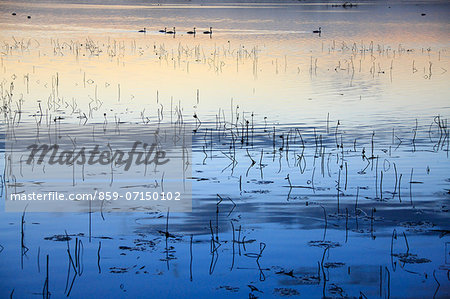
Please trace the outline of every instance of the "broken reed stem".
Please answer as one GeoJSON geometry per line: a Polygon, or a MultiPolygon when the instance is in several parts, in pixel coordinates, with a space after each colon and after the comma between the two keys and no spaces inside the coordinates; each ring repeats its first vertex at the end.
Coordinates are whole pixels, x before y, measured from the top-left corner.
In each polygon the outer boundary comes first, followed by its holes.
{"type": "Polygon", "coordinates": [[[344,190],[347,190],[348,174],[348,169],[347,162],[345,162],[345,185],[344,190]]]}
{"type": "Polygon", "coordinates": [[[100,253],[101,249],[101,241],[99,241],[99,244],[97,252],[97,263],[99,274],[101,273],[101,268],[100,263],[101,257],[100,253]]]}
{"type": "Polygon", "coordinates": [[[327,228],[327,216],[325,208],[321,205],[320,205],[323,210],[324,214],[324,218],[325,224],[324,228],[323,241],[325,240],[327,228]]]}
{"type": "Polygon", "coordinates": [[[339,168],[338,177],[337,194],[337,212],[339,215],[340,209],[340,177],[341,171],[339,168]]]}
{"type": "Polygon", "coordinates": [[[375,209],[373,208],[371,210],[371,214],[370,221],[371,221],[370,226],[371,236],[373,240],[374,238],[373,234],[374,230],[373,228],[374,222],[374,213],[375,209]]]}
{"type": "Polygon", "coordinates": [[[193,281],[193,273],[192,269],[193,261],[193,236],[191,233],[190,240],[190,281],[193,281]]]}
{"type": "Polygon", "coordinates": [[[410,202],[414,209],[414,206],[412,196],[412,189],[413,179],[412,181],[413,175],[413,168],[411,169],[410,180],[410,202]]]}
{"type": "Polygon", "coordinates": [[[375,171],[376,175],[375,180],[376,178],[375,182],[376,196],[375,198],[378,198],[378,155],[376,158],[376,169],[375,171]]]}
{"type": "Polygon", "coordinates": [[[346,222],[345,226],[346,232],[346,238],[345,242],[347,243],[348,237],[348,217],[349,215],[347,207],[346,210],[346,222]]]}
{"type": "Polygon", "coordinates": [[[397,170],[396,165],[397,164],[393,163],[394,167],[395,177],[395,184],[393,194],[393,198],[394,200],[397,188],[398,181],[397,174],[397,170]]]}
{"type": "Polygon", "coordinates": [[[92,229],[91,231],[92,225],[92,215],[91,204],[91,200],[89,200],[89,243],[91,243],[91,235],[92,229]]]}
{"type": "Polygon", "coordinates": [[[380,199],[383,200],[383,187],[382,189],[383,183],[383,171],[381,171],[380,178],[380,199]]]}
{"type": "Polygon", "coordinates": [[[358,211],[357,213],[358,205],[359,189],[359,185],[357,188],[357,191],[355,203],[355,214],[356,228],[358,231],[358,211]]]}
{"type": "Polygon", "coordinates": [[[49,255],[47,255],[46,258],[46,277],[43,288],[42,292],[43,298],[48,299],[50,298],[49,285],[49,255]]]}

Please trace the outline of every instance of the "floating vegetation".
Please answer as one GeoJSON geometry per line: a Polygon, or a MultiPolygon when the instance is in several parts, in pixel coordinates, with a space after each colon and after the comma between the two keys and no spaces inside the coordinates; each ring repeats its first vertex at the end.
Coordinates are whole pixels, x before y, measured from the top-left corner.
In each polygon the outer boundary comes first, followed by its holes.
{"type": "Polygon", "coordinates": [[[279,296],[300,296],[300,292],[295,289],[289,288],[274,288],[274,294],[278,295],[279,296]]]}
{"type": "Polygon", "coordinates": [[[48,240],[60,242],[64,242],[72,240],[73,237],[82,237],[85,235],[82,233],[78,233],[80,234],[76,234],[68,235],[67,234],[61,235],[55,235],[48,237],[43,238],[46,240],[48,240]]]}
{"type": "Polygon", "coordinates": [[[125,267],[111,267],[110,268],[109,267],[110,273],[119,274],[127,273],[130,269],[125,267]]]}
{"type": "Polygon", "coordinates": [[[341,244],[337,242],[327,241],[309,241],[308,244],[310,246],[325,248],[332,248],[339,247],[343,246],[341,244]]]}
{"type": "Polygon", "coordinates": [[[399,253],[397,254],[393,254],[393,256],[397,257],[401,262],[409,264],[416,264],[429,263],[432,261],[426,258],[421,258],[416,255],[418,254],[404,253],[399,253]]]}
{"type": "Polygon", "coordinates": [[[215,289],[219,290],[224,289],[224,290],[232,292],[237,292],[239,291],[239,287],[235,287],[224,285],[226,286],[220,286],[215,289]]]}
{"type": "Polygon", "coordinates": [[[334,295],[338,295],[342,297],[346,297],[345,294],[344,290],[340,287],[337,285],[333,283],[334,284],[331,284],[329,288],[329,292],[334,295]]]}
{"type": "Polygon", "coordinates": [[[345,266],[345,263],[339,262],[327,262],[323,264],[324,268],[339,268],[345,266]]]}
{"type": "Polygon", "coordinates": [[[431,230],[431,229],[436,226],[432,223],[428,221],[415,221],[417,222],[411,221],[407,221],[399,223],[399,226],[406,227],[408,231],[422,232],[431,230]]]}

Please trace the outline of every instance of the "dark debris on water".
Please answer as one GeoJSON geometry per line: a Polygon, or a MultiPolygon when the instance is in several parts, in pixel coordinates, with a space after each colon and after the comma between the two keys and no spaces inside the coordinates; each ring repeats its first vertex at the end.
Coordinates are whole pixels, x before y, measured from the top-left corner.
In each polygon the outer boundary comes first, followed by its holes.
{"type": "Polygon", "coordinates": [[[299,293],[296,289],[288,288],[275,288],[274,291],[274,293],[280,296],[300,296],[300,291],[299,293]]]}
{"type": "Polygon", "coordinates": [[[72,238],[73,237],[83,237],[84,235],[83,233],[79,233],[79,234],[66,235],[66,234],[55,235],[48,237],[43,238],[46,240],[48,240],[62,242],[70,241],[72,238]]]}
{"type": "Polygon", "coordinates": [[[325,248],[329,247],[330,248],[341,247],[341,244],[337,242],[327,241],[323,241],[319,240],[321,241],[309,241],[308,244],[310,246],[325,248]]]}

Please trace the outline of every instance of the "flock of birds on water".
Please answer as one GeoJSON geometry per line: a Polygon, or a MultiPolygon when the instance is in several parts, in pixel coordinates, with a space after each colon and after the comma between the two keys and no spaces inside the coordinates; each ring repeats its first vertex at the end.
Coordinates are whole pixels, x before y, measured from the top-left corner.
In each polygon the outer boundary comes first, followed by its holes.
{"type": "MultiPolygon", "coordinates": [[[[172,30],[167,30],[167,27],[165,27],[165,28],[158,31],[161,33],[167,34],[171,34],[175,35],[176,33],[176,27],[173,27],[172,30]]],[[[209,27],[209,30],[203,31],[203,35],[204,34],[212,35],[213,32],[212,27],[209,27]]],[[[188,31],[185,33],[190,34],[195,36],[197,32],[196,31],[196,26],[195,28],[194,26],[192,31],[188,31]]],[[[322,31],[320,26],[317,30],[314,30],[311,32],[319,34],[319,37],[322,31]]],[[[141,33],[146,33],[147,31],[147,30],[145,27],[137,32],[141,33]]]]}
{"type": "MultiPolygon", "coordinates": [[[[175,35],[176,33],[176,27],[173,27],[173,29],[168,31],[166,26],[165,28],[158,31],[161,33],[167,34],[171,34],[175,35]]],[[[203,31],[203,34],[207,34],[211,36],[213,32],[212,27],[209,27],[209,30],[207,30],[203,31]]],[[[194,26],[192,31],[188,31],[185,33],[195,36],[197,32],[196,31],[196,26],[195,28],[194,26]]],[[[321,27],[319,27],[318,30],[313,30],[313,33],[316,33],[320,35],[322,31],[321,32],[321,27]]],[[[147,31],[145,27],[137,32],[141,33],[146,33],[147,31]]],[[[14,16],[18,15],[14,12],[11,14],[14,16]]],[[[27,16],[28,19],[31,19],[31,16],[27,16]]]]}
{"type": "MultiPolygon", "coordinates": [[[[161,33],[167,34],[171,34],[175,35],[176,33],[176,27],[173,27],[172,30],[167,30],[167,27],[165,27],[165,28],[158,31],[161,33]]],[[[207,34],[212,35],[213,31],[212,32],[212,27],[210,27],[209,30],[203,31],[203,34],[207,34]]],[[[194,27],[192,31],[188,31],[185,33],[189,34],[196,35],[196,27],[194,27]]],[[[146,33],[147,31],[145,27],[144,28],[138,31],[138,32],[142,33],[146,33]]]]}

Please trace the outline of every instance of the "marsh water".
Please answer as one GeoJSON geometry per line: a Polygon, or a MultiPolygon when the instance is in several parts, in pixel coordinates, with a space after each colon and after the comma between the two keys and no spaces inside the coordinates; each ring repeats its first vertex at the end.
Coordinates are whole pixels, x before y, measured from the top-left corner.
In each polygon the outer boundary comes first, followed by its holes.
{"type": "MultiPolygon", "coordinates": [[[[144,212],[85,211],[81,212],[6,212],[6,191],[23,187],[21,181],[48,191],[45,166],[33,168],[33,176],[23,175],[22,158],[14,165],[7,142],[2,142],[2,196],[0,224],[0,294],[1,298],[66,297],[215,297],[262,298],[279,297],[442,298],[450,296],[450,259],[449,228],[450,171],[448,118],[450,113],[449,3],[445,1],[356,2],[357,6],[345,7],[326,2],[244,3],[221,2],[173,3],[117,2],[76,4],[66,1],[0,2],[2,137],[21,138],[19,132],[46,135],[77,136],[78,140],[90,137],[92,127],[121,132],[122,136],[146,135],[144,127],[185,126],[192,141],[190,170],[185,179],[192,185],[192,212],[171,212],[163,208],[144,212]],[[175,35],[158,31],[175,27],[175,35]],[[186,34],[195,27],[197,34],[186,34]],[[212,26],[212,34],[203,34],[212,26]]],[[[94,178],[107,181],[104,190],[120,182],[116,176],[127,175],[121,167],[114,168],[116,182],[112,182],[106,169],[59,168],[68,174],[67,185],[83,191],[96,189],[94,178]]],[[[144,186],[162,178],[150,172],[137,172],[135,185],[144,186]]]]}

